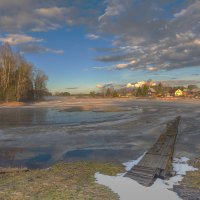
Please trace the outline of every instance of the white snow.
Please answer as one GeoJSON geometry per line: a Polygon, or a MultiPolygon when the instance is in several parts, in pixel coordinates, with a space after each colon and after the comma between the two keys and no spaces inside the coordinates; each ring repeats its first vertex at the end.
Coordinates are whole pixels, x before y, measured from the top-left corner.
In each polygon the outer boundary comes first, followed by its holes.
{"type": "Polygon", "coordinates": [[[125,166],[126,171],[132,170],[131,169],[131,168],[139,163],[139,162],[144,156],[146,152],[144,154],[140,156],[137,160],[132,160],[122,164],[125,166]]]}
{"type": "MultiPolygon", "coordinates": [[[[98,173],[95,174],[96,182],[103,185],[108,187],[114,192],[118,194],[121,200],[176,200],[180,200],[180,196],[179,198],[176,193],[169,189],[172,189],[173,185],[178,184],[178,182],[182,180],[183,176],[184,175],[185,175],[187,171],[191,171],[198,170],[188,165],[187,162],[189,159],[182,157],[183,158],[178,158],[174,159],[173,165],[174,171],[175,171],[177,175],[173,177],[166,181],[159,179],[156,180],[154,184],[150,187],[146,187],[141,185],[135,181],[127,177],[122,177],[125,175],[123,174],[119,174],[116,176],[109,176],[98,173]]],[[[140,156],[137,160],[130,161],[124,164],[127,171],[129,170],[141,160],[144,155],[140,156]]]]}

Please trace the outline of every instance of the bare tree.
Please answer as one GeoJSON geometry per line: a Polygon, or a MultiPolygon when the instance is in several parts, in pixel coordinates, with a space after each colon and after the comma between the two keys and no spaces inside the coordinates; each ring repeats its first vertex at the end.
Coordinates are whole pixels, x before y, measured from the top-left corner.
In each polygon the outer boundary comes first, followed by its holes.
{"type": "Polygon", "coordinates": [[[48,79],[48,78],[43,71],[39,70],[35,70],[34,83],[34,96],[36,100],[42,99],[46,93],[47,91],[46,83],[48,79]]]}
{"type": "Polygon", "coordinates": [[[9,45],[7,43],[0,47],[0,82],[1,94],[4,100],[8,101],[9,99],[10,94],[13,92],[14,88],[13,86],[15,69],[16,68],[15,63],[15,59],[11,49],[9,45]]]}
{"type": "Polygon", "coordinates": [[[40,99],[45,95],[48,90],[47,91],[46,84],[48,78],[43,71],[37,69],[33,69],[33,66],[26,61],[21,55],[13,53],[8,43],[3,45],[4,46],[0,46],[0,100],[8,101],[9,100],[23,101],[27,100],[40,99]]]}
{"type": "Polygon", "coordinates": [[[32,73],[33,69],[31,68],[33,68],[31,64],[27,63],[24,59],[19,56],[18,57],[18,68],[16,71],[16,82],[15,86],[16,94],[16,99],[17,101],[24,100],[32,100],[33,98],[33,82],[32,84],[33,77],[32,73]]]}

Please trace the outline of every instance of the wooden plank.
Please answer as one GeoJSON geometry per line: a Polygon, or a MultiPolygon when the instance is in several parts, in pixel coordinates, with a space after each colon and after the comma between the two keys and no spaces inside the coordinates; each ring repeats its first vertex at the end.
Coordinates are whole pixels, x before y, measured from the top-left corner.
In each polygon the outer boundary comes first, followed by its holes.
{"type": "Polygon", "coordinates": [[[180,117],[177,117],[176,119],[167,124],[166,130],[165,133],[161,134],[157,141],[156,142],[150,150],[146,153],[141,161],[128,172],[124,176],[129,177],[137,181],[141,184],[145,186],[149,186],[153,184],[154,181],[157,177],[164,178],[168,175],[170,170],[172,166],[172,161],[175,143],[178,132],[178,126],[180,121],[180,117]]]}

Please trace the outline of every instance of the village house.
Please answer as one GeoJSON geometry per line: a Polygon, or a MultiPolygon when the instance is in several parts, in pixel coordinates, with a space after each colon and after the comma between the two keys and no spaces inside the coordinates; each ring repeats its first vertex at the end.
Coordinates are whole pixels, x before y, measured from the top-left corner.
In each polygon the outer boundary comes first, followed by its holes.
{"type": "Polygon", "coordinates": [[[192,96],[195,98],[200,98],[200,88],[196,88],[196,89],[191,90],[192,96]]]}
{"type": "Polygon", "coordinates": [[[168,98],[173,97],[169,91],[164,91],[162,95],[163,97],[167,97],[168,98]]]}
{"type": "Polygon", "coordinates": [[[156,90],[153,88],[149,88],[147,92],[148,97],[156,97],[156,90]]]}
{"type": "Polygon", "coordinates": [[[181,89],[177,89],[174,94],[177,98],[178,97],[183,96],[183,91],[181,89]]]}

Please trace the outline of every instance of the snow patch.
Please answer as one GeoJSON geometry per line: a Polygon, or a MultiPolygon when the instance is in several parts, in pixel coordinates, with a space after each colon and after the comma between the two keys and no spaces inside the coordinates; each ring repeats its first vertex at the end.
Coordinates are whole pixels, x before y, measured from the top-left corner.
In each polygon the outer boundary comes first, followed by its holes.
{"type": "Polygon", "coordinates": [[[122,164],[125,166],[126,171],[132,170],[131,169],[131,168],[139,163],[142,158],[143,158],[146,153],[145,151],[145,153],[138,158],[139,159],[129,161],[122,164]]]}
{"type": "MultiPolygon", "coordinates": [[[[114,192],[118,194],[121,200],[147,200],[151,199],[156,200],[179,200],[181,199],[177,194],[172,191],[173,185],[178,184],[183,179],[183,175],[185,175],[187,171],[194,171],[198,169],[188,165],[187,162],[189,159],[185,157],[181,157],[183,158],[178,158],[174,159],[173,166],[173,168],[177,175],[173,177],[168,180],[165,180],[157,179],[154,184],[150,187],[146,187],[141,185],[135,181],[127,177],[124,177],[124,174],[119,174],[116,176],[109,176],[98,173],[98,172],[95,174],[96,182],[103,185],[108,187],[114,192]]],[[[123,164],[125,167],[126,171],[128,171],[142,159],[145,154],[145,153],[136,160],[129,161],[123,164]]]]}

